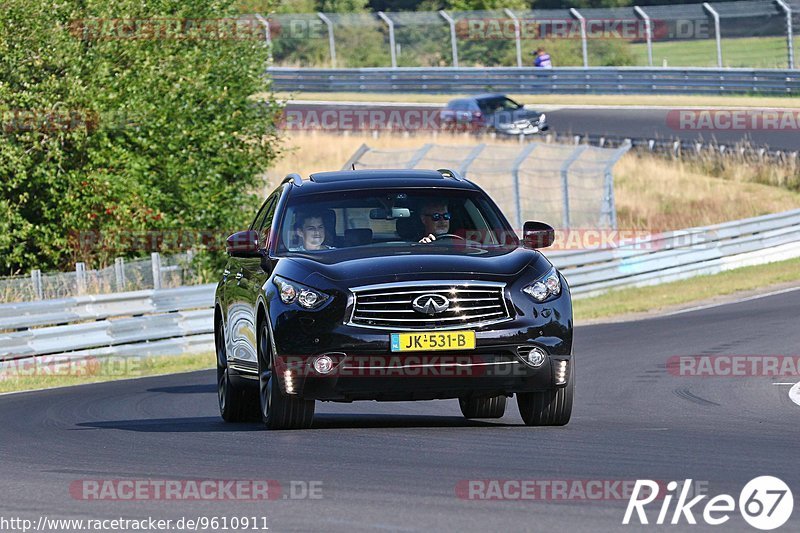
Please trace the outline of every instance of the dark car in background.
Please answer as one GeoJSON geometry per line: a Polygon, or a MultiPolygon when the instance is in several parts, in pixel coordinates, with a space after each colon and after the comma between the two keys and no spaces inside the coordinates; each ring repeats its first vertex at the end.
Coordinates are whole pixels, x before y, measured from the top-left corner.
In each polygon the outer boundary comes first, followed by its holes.
{"type": "Polygon", "coordinates": [[[521,417],[527,425],[565,425],[571,417],[574,384],[572,303],[566,281],[538,249],[553,244],[554,228],[540,222],[525,222],[522,242],[494,202],[482,189],[450,170],[363,170],[316,173],[307,180],[290,174],[268,197],[248,229],[228,237],[229,260],[216,290],[214,319],[219,406],[223,420],[233,422],[261,418],[270,429],[306,428],[311,425],[317,401],[351,402],[357,400],[400,401],[456,398],[466,418],[500,418],[505,412],[506,398],[516,394],[521,417]]]}
{"type": "Polygon", "coordinates": [[[457,99],[450,101],[440,113],[440,123],[442,128],[447,130],[458,131],[493,132],[506,135],[529,135],[540,134],[548,129],[545,114],[529,109],[502,94],[484,94],[471,97],[457,99]]]}

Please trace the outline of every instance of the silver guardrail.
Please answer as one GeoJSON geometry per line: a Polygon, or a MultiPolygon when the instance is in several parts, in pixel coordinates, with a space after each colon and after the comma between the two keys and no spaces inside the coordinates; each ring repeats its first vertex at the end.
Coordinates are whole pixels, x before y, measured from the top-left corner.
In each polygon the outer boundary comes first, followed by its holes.
{"type": "Polygon", "coordinates": [[[142,356],[191,351],[213,351],[213,320],[214,284],[195,286],[98,295],[0,305],[0,360],[6,360],[68,353],[72,357],[107,355],[133,355],[142,356]]]}
{"type": "Polygon", "coordinates": [[[644,286],[664,283],[706,274],[713,274],[741,267],[800,257],[800,209],[780,213],[714,225],[664,233],[646,237],[615,248],[558,252],[551,252],[548,257],[564,274],[576,298],[593,296],[612,289],[644,286]]]}
{"type": "MultiPolygon", "coordinates": [[[[15,359],[64,354],[76,358],[107,355],[150,355],[213,351],[213,284],[172,289],[153,290],[0,305],[0,362],[15,359]]],[[[547,256],[564,274],[576,299],[588,297],[614,289],[657,284],[800,256],[800,209],[753,218],[649,236],[614,248],[548,252],[547,256]]]]}
{"type": "Polygon", "coordinates": [[[268,69],[274,91],[291,92],[363,92],[386,93],[435,93],[458,94],[490,91],[535,94],[728,94],[796,95],[800,91],[800,70],[724,68],[565,67],[546,69],[527,67],[449,67],[445,68],[423,67],[326,69],[312,68],[272,67],[268,69]]]}

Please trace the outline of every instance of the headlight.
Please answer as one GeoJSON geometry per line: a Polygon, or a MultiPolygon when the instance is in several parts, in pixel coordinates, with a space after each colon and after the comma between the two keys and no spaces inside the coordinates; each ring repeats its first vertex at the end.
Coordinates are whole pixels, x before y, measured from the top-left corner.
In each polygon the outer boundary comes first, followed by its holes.
{"type": "Polygon", "coordinates": [[[539,123],[541,124],[545,122],[546,120],[546,114],[542,113],[539,117],[539,123]]]}
{"type": "Polygon", "coordinates": [[[522,290],[538,302],[543,302],[549,298],[560,294],[561,288],[560,279],[557,271],[554,266],[546,275],[530,285],[527,286],[522,290]]]}
{"type": "Polygon", "coordinates": [[[313,309],[322,305],[330,296],[313,289],[294,282],[276,276],[272,279],[279,291],[281,301],[286,304],[291,304],[296,302],[302,307],[306,309],[313,309]]]}

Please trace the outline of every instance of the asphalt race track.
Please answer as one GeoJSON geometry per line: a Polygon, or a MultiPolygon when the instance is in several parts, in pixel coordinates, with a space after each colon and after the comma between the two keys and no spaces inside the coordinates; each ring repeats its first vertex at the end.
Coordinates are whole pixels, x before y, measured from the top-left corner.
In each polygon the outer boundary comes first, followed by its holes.
{"type": "MultiPolygon", "coordinates": [[[[502,420],[467,422],[461,416],[456,402],[319,404],[313,430],[268,432],[257,424],[227,425],[217,415],[214,371],[0,396],[2,515],[38,519],[43,509],[49,518],[153,518],[263,516],[270,531],[681,531],[689,529],[685,521],[678,527],[653,526],[660,505],[648,507],[651,526],[621,526],[627,500],[479,501],[457,496],[456,487],[468,480],[632,480],[643,478],[663,481],[691,479],[705,483],[711,496],[727,492],[737,498],[746,481],[761,475],[780,476],[800,496],[800,465],[797,460],[800,408],[788,398],[792,378],[746,377],[681,377],[668,372],[666,362],[672,355],[797,354],[800,343],[800,290],[748,301],[643,321],[580,327],[576,329],[577,395],[572,421],[564,428],[532,428],[522,425],[513,400],[502,420]],[[291,481],[322,481],[322,499],[279,499],[264,502],[208,501],[87,501],[70,496],[70,485],[79,480],[144,479],[266,479],[279,481],[286,496],[291,481]]],[[[735,510],[724,527],[696,526],[691,530],[754,531],[735,510]]],[[[783,530],[797,531],[800,514],[798,509],[783,530]]]]}
{"type": "MultiPolygon", "coordinates": [[[[774,129],[681,129],[679,115],[675,114],[681,108],[653,107],[578,107],[581,103],[575,102],[576,107],[547,106],[536,106],[534,102],[525,102],[529,107],[547,113],[547,119],[553,133],[645,139],[678,140],[691,142],[714,143],[731,146],[741,143],[748,143],[755,147],[767,147],[771,150],[782,150],[797,151],[800,147],[800,137],[796,128],[774,129]]],[[[324,102],[298,102],[287,103],[286,109],[287,113],[293,110],[300,112],[316,111],[315,117],[325,110],[351,110],[373,108],[384,110],[405,108],[420,104],[379,104],[324,102]]],[[[702,120],[697,116],[690,124],[703,125],[702,120]]],[[[700,113],[709,109],[695,107],[690,109],[700,113]]],[[[440,106],[423,104],[427,108],[435,109],[440,106]]],[[[720,126],[726,127],[728,122],[720,119],[720,126]]],[[[751,109],[755,113],[761,110],[751,109]]],[[[797,117],[796,109],[793,116],[797,117]]]]}
{"type": "MultiPolygon", "coordinates": [[[[605,109],[595,108],[556,108],[546,114],[554,132],[584,135],[600,135],[648,139],[669,139],[698,142],[724,144],[729,146],[746,142],[755,147],[767,147],[771,150],[788,150],[795,151],[800,148],[800,137],[796,129],[750,130],[735,129],[697,130],[680,128],[680,122],[674,117],[668,116],[672,109],[660,108],[605,109]]],[[[721,126],[727,126],[724,121],[721,126]]],[[[697,119],[696,124],[702,123],[697,119]]]]}

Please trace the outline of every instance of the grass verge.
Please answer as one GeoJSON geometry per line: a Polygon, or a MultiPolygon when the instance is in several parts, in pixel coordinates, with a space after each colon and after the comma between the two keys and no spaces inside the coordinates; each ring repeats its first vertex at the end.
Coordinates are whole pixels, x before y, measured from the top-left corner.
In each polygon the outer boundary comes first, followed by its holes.
{"type": "Polygon", "coordinates": [[[171,374],[213,368],[215,359],[213,353],[170,356],[144,357],[101,356],[75,361],[56,356],[0,362],[0,393],[50,388],[102,382],[166,374],[171,374]]]}
{"type": "MultiPolygon", "coordinates": [[[[677,95],[602,95],[568,94],[551,95],[547,94],[530,94],[508,93],[511,98],[521,103],[532,105],[565,105],[642,106],[665,107],[711,107],[800,108],[800,99],[791,97],[731,96],[677,95]]],[[[306,92],[288,93],[280,92],[275,95],[279,99],[335,101],[376,102],[446,103],[460,95],[397,93],[388,94],[380,93],[320,93],[306,92]]],[[[256,100],[261,96],[255,95],[256,100]]]]}
{"type": "Polygon", "coordinates": [[[647,287],[614,290],[599,296],[573,301],[575,323],[579,324],[583,321],[612,318],[637,313],[653,313],[663,310],[707,301],[713,298],[756,290],[756,294],[770,292],[770,286],[800,281],[800,258],[766,264],[741,268],[717,274],[700,276],[685,280],[647,287]]]}

